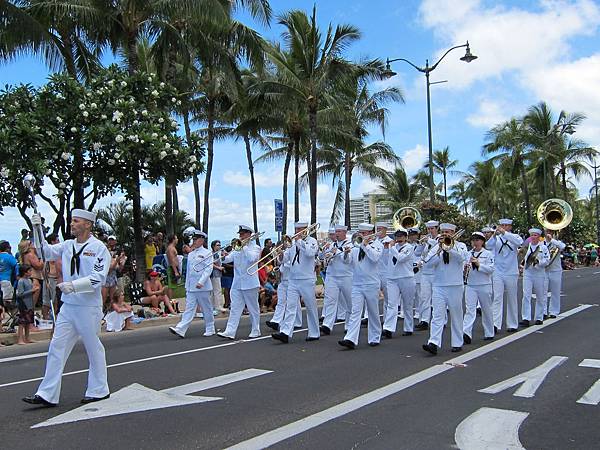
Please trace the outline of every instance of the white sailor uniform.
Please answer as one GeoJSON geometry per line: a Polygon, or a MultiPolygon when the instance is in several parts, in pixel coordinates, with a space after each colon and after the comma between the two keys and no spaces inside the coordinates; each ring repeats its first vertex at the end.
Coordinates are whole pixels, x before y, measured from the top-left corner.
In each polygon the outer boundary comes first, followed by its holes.
{"type": "Polygon", "coordinates": [[[546,282],[547,286],[546,291],[551,293],[549,304],[545,301],[545,313],[556,316],[560,313],[561,300],[562,276],[563,268],[562,270],[561,252],[565,249],[566,245],[561,241],[553,238],[549,243],[546,243],[549,251],[555,248],[558,249],[558,254],[552,262],[545,268],[546,272],[546,282]]]}
{"type": "MultiPolygon", "coordinates": [[[[423,264],[420,270],[421,274],[420,300],[419,305],[419,316],[421,322],[429,323],[431,320],[432,296],[432,286],[435,270],[433,266],[428,264],[423,264]]],[[[437,249],[438,240],[430,237],[423,244],[419,244],[417,251],[421,256],[421,263],[428,260],[432,255],[433,248],[437,249]]]]}
{"type": "Polygon", "coordinates": [[[546,245],[538,243],[530,243],[524,258],[523,263],[525,266],[523,272],[523,293],[521,314],[523,320],[531,321],[531,303],[532,293],[536,293],[535,312],[534,319],[542,321],[544,313],[544,304],[547,302],[546,295],[545,267],[548,265],[550,258],[548,249],[546,245]],[[539,250],[534,258],[538,262],[530,264],[527,263],[528,257],[539,248],[539,250]]]}
{"type": "Polygon", "coordinates": [[[404,313],[404,332],[413,332],[413,312],[415,293],[415,275],[413,270],[414,252],[414,247],[409,243],[391,245],[389,249],[388,274],[388,282],[387,286],[388,296],[388,305],[384,312],[384,322],[383,329],[394,333],[396,329],[398,317],[398,307],[401,301],[404,313]]]}
{"type": "MultiPolygon", "coordinates": [[[[287,293],[289,282],[290,263],[282,263],[277,267],[279,268],[280,278],[277,288],[277,302],[274,313],[271,319],[271,322],[279,325],[283,321],[287,303],[287,293]]],[[[299,297],[295,322],[294,327],[302,327],[302,312],[299,297]]]]}
{"type": "Polygon", "coordinates": [[[105,350],[98,336],[103,315],[101,289],[105,282],[111,260],[110,252],[101,241],[92,236],[86,242],[78,244],[76,240],[70,240],[50,246],[44,241],[43,246],[46,259],[50,261],[61,259],[63,270],[63,281],[73,283],[74,292],[62,295],[62,305],[48,352],[45,374],[36,394],[51,403],[59,403],[62,375],[67,358],[78,339],[82,340],[88,357],[89,365],[88,381],[85,397],[102,398],[109,394],[105,354],[105,350]]]}
{"type": "Polygon", "coordinates": [[[338,254],[331,259],[328,265],[324,293],[324,316],[323,325],[332,330],[337,317],[339,317],[338,309],[343,309],[345,314],[343,319],[347,325],[349,319],[352,306],[352,267],[350,254],[339,255],[339,252],[343,252],[343,249],[351,244],[346,239],[342,241],[338,241],[333,244],[334,249],[333,254],[338,254]]]}
{"type": "Polygon", "coordinates": [[[494,259],[493,254],[488,250],[483,248],[479,251],[471,250],[469,257],[477,258],[480,266],[471,268],[467,278],[467,285],[465,291],[465,303],[466,309],[463,322],[463,333],[472,338],[472,330],[474,322],[476,318],[476,312],[478,301],[481,306],[482,312],[482,323],[484,331],[484,337],[488,338],[494,336],[494,330],[492,301],[492,277],[494,270],[494,259]]]}
{"type": "Polygon", "coordinates": [[[411,243],[414,249],[413,256],[413,271],[415,274],[415,285],[414,308],[414,318],[420,321],[421,317],[420,303],[421,295],[421,284],[422,270],[419,266],[419,262],[421,258],[423,247],[417,243],[411,243]]]}

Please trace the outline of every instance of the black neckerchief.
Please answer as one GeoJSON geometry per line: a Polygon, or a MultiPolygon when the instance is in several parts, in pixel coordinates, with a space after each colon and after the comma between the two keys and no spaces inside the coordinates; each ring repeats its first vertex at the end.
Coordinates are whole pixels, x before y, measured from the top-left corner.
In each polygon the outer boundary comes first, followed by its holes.
{"type": "Polygon", "coordinates": [[[511,251],[513,251],[513,248],[510,246],[508,241],[504,241],[501,237],[499,237],[500,241],[502,244],[498,252],[500,254],[505,246],[511,251]]]}
{"type": "Polygon", "coordinates": [[[444,250],[442,252],[442,257],[444,264],[449,264],[449,255],[448,251],[444,250]]]}
{"type": "MultiPolygon", "coordinates": [[[[477,259],[479,259],[479,258],[483,252],[483,249],[476,255],[474,250],[471,251],[473,257],[477,259]]],[[[479,270],[479,266],[473,266],[472,264],[472,266],[475,270],[479,270]]]]}
{"type": "Polygon", "coordinates": [[[76,272],[78,276],[79,275],[80,263],[80,256],[85,248],[88,244],[89,243],[85,243],[77,253],[76,250],[74,243],[73,246],[73,254],[71,260],[71,276],[73,276],[76,272]]]}
{"type": "Polygon", "coordinates": [[[296,252],[292,262],[292,266],[293,265],[297,262],[299,262],[300,250],[298,246],[296,246],[296,252]]]}
{"type": "MultiPolygon", "coordinates": [[[[397,262],[397,258],[396,257],[392,257],[392,261],[395,266],[397,262]]],[[[404,247],[405,247],[406,243],[405,243],[396,251],[401,252],[404,247]]]]}
{"type": "Polygon", "coordinates": [[[363,260],[366,254],[362,247],[361,247],[359,251],[358,260],[359,262],[362,261],[362,258],[363,260]]]}

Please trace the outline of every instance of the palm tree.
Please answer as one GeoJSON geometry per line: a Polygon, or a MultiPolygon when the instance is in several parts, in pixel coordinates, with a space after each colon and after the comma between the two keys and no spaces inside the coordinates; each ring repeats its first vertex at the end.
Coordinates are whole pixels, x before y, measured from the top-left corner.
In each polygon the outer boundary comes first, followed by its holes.
{"type": "MultiPolygon", "coordinates": [[[[449,147],[445,147],[443,150],[438,150],[434,151],[433,156],[433,168],[435,172],[442,174],[443,182],[444,202],[447,203],[447,176],[449,172],[454,174],[454,171],[449,170],[457,166],[459,160],[451,160],[449,153],[449,147]]],[[[424,168],[429,169],[429,162],[425,163],[424,168]]]]}
{"type": "MultiPolygon", "coordinates": [[[[392,211],[396,211],[401,208],[414,203],[417,201],[414,185],[410,184],[406,173],[403,167],[397,166],[392,172],[388,172],[383,178],[379,187],[384,194],[380,196],[379,203],[387,207],[392,211]]],[[[384,216],[379,219],[386,220],[391,219],[391,214],[390,217],[384,216]]]]}
{"type": "Polygon", "coordinates": [[[460,207],[462,207],[464,215],[468,214],[469,197],[468,188],[467,184],[465,180],[461,180],[453,184],[450,188],[451,192],[449,198],[449,199],[453,201],[460,207]]]}

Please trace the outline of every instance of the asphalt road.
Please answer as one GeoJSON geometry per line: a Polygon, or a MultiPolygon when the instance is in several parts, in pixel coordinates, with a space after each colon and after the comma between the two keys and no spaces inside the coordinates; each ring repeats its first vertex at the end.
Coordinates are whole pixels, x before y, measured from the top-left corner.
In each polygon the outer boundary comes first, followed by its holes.
{"type": "MultiPolygon", "coordinates": [[[[164,326],[103,337],[109,368],[111,399],[82,407],[79,402],[85,390],[87,361],[83,348],[77,345],[66,366],[60,406],[53,408],[32,408],[19,399],[34,392],[44,371],[46,344],[0,349],[0,448],[142,448],[149,449],[209,448],[279,448],[386,449],[479,448],[504,448],[551,449],[596,449],[600,440],[600,407],[594,404],[594,390],[588,392],[587,403],[577,403],[600,378],[600,309],[597,304],[600,281],[599,269],[581,269],[564,273],[562,316],[511,335],[502,332],[494,341],[483,343],[480,322],[476,326],[473,343],[460,354],[450,353],[448,330],[444,337],[444,347],[435,358],[421,349],[428,332],[419,332],[410,337],[396,337],[373,348],[366,346],[366,329],[362,330],[360,346],[352,352],[336,344],[343,334],[339,324],[332,335],[315,342],[305,342],[306,331],[295,334],[292,343],[285,345],[268,338],[268,328],[263,325],[264,338],[231,342],[217,337],[202,338],[203,325],[195,321],[184,340],[173,337],[164,326]],[[494,393],[478,392],[538,367],[523,384],[501,387],[494,393]],[[135,409],[139,411],[83,420],[90,416],[135,409]],[[210,379],[233,373],[234,380],[210,379]],[[207,379],[202,385],[184,386],[207,379]],[[179,387],[178,391],[154,392],[179,387]],[[59,424],[44,423],[65,420],[59,424]]],[[[250,327],[245,317],[237,335],[245,339],[250,327]]]]}

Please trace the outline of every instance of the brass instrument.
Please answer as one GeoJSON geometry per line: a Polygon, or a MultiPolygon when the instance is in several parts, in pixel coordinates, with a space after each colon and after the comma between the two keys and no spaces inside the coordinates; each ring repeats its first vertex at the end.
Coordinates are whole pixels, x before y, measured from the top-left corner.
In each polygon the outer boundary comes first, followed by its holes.
{"type": "Polygon", "coordinates": [[[261,237],[266,232],[256,232],[252,234],[249,237],[242,240],[238,238],[233,238],[230,243],[231,248],[232,247],[233,251],[238,251],[243,250],[241,249],[250,243],[250,242],[257,239],[261,237]]]}
{"type": "Polygon", "coordinates": [[[324,260],[324,264],[327,265],[335,258],[338,256],[343,255],[349,252],[353,246],[349,243],[346,244],[346,245],[341,248],[336,248],[337,252],[333,253],[330,252],[330,255],[325,257],[324,260]]]}
{"type": "Polygon", "coordinates": [[[462,229],[450,236],[440,236],[438,254],[439,254],[443,251],[447,251],[451,250],[454,246],[457,239],[461,237],[466,230],[462,229]]]}
{"type": "Polygon", "coordinates": [[[292,241],[298,238],[299,239],[305,239],[311,235],[317,233],[320,227],[320,223],[313,223],[308,226],[304,229],[293,235],[291,238],[292,241]]]}
{"type": "Polygon", "coordinates": [[[377,233],[372,233],[368,235],[363,237],[361,234],[358,234],[352,238],[352,242],[355,246],[359,246],[363,244],[365,241],[369,242],[374,238],[376,237],[377,233]]]}
{"type": "Polygon", "coordinates": [[[392,220],[392,226],[394,230],[407,229],[415,227],[419,227],[422,219],[421,214],[416,208],[412,207],[404,207],[397,210],[394,214],[392,220]]]}
{"type": "MultiPolygon", "coordinates": [[[[567,227],[571,222],[573,218],[573,212],[571,206],[564,200],[556,198],[552,198],[545,201],[537,207],[536,215],[539,222],[544,228],[558,232],[560,230],[567,227]]],[[[555,247],[549,250],[550,254],[550,265],[552,264],[561,251],[555,247]]]]}

